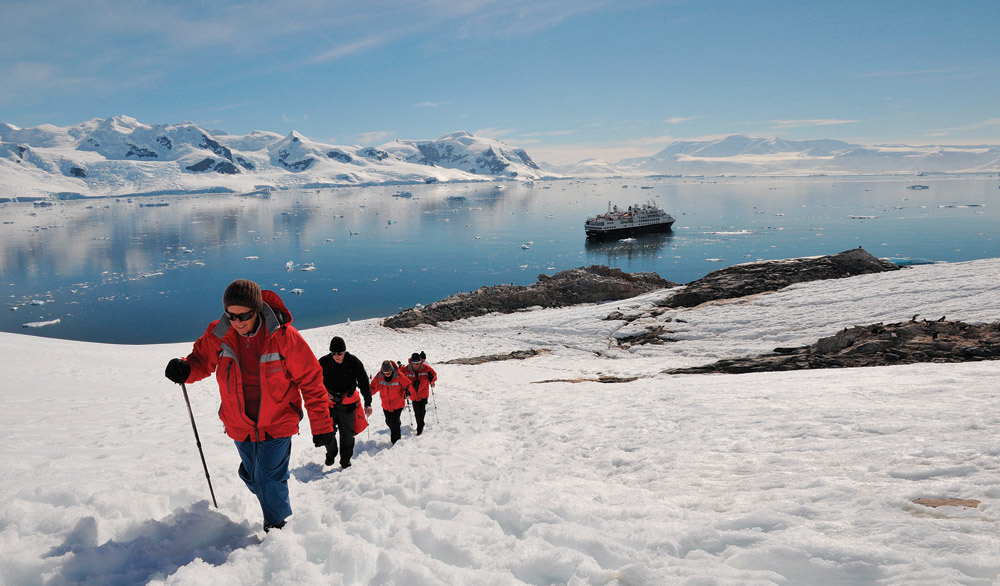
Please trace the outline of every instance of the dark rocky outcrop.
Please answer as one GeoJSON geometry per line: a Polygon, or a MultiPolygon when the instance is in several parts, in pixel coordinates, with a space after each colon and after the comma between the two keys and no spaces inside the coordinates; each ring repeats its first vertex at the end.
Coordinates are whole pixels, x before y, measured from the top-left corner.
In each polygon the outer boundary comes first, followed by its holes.
{"type": "Polygon", "coordinates": [[[775,348],[773,354],[718,361],[704,366],[663,371],[672,374],[738,373],[826,368],[875,366],[924,362],[949,363],[1000,359],[1000,323],[974,325],[956,321],[917,321],[915,315],[912,321],[889,324],[878,324],[849,328],[808,346],[789,348],[775,348]]]}
{"type": "Polygon", "coordinates": [[[549,353],[549,350],[541,349],[542,350],[532,349],[520,351],[514,351],[507,354],[496,354],[465,358],[458,358],[440,362],[440,364],[461,365],[477,365],[492,362],[511,360],[522,360],[549,353]]]}
{"type": "Polygon", "coordinates": [[[126,158],[134,157],[141,158],[158,158],[159,156],[156,152],[130,143],[126,143],[130,150],[123,156],[126,158]]]}
{"type": "Polygon", "coordinates": [[[501,285],[481,288],[475,291],[456,294],[422,308],[407,309],[385,320],[384,325],[393,328],[403,328],[454,320],[497,312],[510,313],[535,306],[548,307],[561,307],[584,303],[624,299],[676,285],[659,277],[654,273],[626,273],[620,270],[598,265],[559,272],[552,276],[538,275],[538,282],[529,286],[501,285]]]}
{"type": "Polygon", "coordinates": [[[205,171],[211,169],[215,161],[211,158],[206,158],[198,162],[188,166],[184,169],[194,172],[200,172],[205,171]]]}
{"type": "Polygon", "coordinates": [[[858,248],[827,256],[746,263],[715,271],[691,283],[659,304],[668,307],[693,307],[708,301],[733,298],[760,293],[779,290],[792,284],[818,280],[840,278],[899,269],[892,263],[877,258],[862,249],[858,248]]]}

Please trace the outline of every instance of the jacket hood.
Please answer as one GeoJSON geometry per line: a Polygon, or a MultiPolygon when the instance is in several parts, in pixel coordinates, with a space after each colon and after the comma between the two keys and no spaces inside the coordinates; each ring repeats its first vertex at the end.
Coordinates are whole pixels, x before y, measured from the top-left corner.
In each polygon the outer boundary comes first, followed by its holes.
{"type": "Polygon", "coordinates": [[[270,290],[262,290],[262,296],[264,304],[272,309],[276,316],[279,323],[283,325],[292,323],[293,319],[291,314],[278,294],[270,290]]]}

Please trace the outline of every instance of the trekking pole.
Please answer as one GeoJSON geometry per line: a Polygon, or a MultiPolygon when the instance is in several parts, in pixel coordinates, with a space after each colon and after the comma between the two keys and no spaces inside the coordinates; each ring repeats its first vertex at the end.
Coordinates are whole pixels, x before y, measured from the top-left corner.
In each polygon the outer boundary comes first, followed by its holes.
{"type": "Polygon", "coordinates": [[[434,388],[432,385],[430,388],[434,410],[436,423],[440,423],[438,413],[438,409],[436,403],[436,396],[434,392],[434,388]]]}
{"type": "Polygon", "coordinates": [[[186,389],[186,385],[182,382],[181,385],[183,393],[189,413],[197,445],[201,458],[205,472],[213,502],[213,503],[217,509],[219,508],[216,499],[210,478],[210,477],[196,425],[188,394],[186,389]]]}

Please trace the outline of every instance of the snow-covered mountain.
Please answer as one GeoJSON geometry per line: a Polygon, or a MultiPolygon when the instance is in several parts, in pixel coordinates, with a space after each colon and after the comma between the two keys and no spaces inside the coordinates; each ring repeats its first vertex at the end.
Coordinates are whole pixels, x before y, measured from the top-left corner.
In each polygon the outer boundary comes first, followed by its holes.
{"type": "Polygon", "coordinates": [[[538,177],[541,172],[540,168],[529,156],[524,149],[511,148],[498,141],[488,141],[493,144],[484,144],[483,140],[463,131],[445,135],[434,141],[403,141],[397,140],[382,147],[390,155],[412,163],[458,169],[477,175],[483,174],[511,178],[529,178],[538,177]]]}
{"type": "Polygon", "coordinates": [[[147,125],[127,116],[95,119],[68,128],[45,125],[24,129],[0,122],[0,198],[79,197],[198,192],[243,192],[266,188],[324,187],[375,184],[464,181],[529,180],[552,178],[669,175],[707,176],[728,175],[812,175],[966,173],[1000,172],[1000,146],[954,146],[858,145],[835,140],[795,141],[734,135],[714,140],[674,142],[654,155],[612,162],[590,159],[571,165],[557,166],[535,163],[525,150],[465,132],[448,133],[435,140],[397,140],[377,147],[341,146],[315,142],[295,131],[285,136],[263,130],[236,136],[221,130],[206,130],[193,123],[147,125]]]}
{"type": "Polygon", "coordinates": [[[106,119],[94,119],[69,128],[46,125],[24,129],[6,123],[0,124],[0,198],[52,196],[73,197],[175,192],[246,191],[267,187],[276,188],[452,181],[531,180],[558,176],[541,170],[523,149],[513,148],[501,142],[461,132],[446,135],[435,141],[396,141],[380,147],[340,146],[315,142],[295,131],[286,136],[258,130],[248,135],[232,135],[220,130],[207,131],[192,123],[147,125],[125,115],[106,119]]]}
{"type": "Polygon", "coordinates": [[[674,142],[652,156],[626,159],[612,164],[591,159],[572,165],[546,167],[552,171],[568,175],[586,177],[670,175],[700,176],[737,175],[867,175],[935,173],[987,173],[1000,171],[1000,146],[958,146],[858,145],[836,140],[792,141],[774,137],[764,138],[732,135],[713,140],[674,142]]]}
{"type": "Polygon", "coordinates": [[[651,157],[620,162],[619,166],[628,174],[707,175],[735,174],[740,175],[880,174],[963,173],[997,172],[1000,168],[1000,146],[956,146],[858,145],[835,140],[790,141],[777,138],[760,138],[735,135],[715,140],[674,142],[651,157]]]}

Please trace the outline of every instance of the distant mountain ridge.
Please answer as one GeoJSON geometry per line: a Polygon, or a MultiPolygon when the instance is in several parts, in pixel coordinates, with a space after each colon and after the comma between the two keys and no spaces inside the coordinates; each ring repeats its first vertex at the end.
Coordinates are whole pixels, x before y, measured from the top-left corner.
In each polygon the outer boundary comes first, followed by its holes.
{"type": "Polygon", "coordinates": [[[653,156],[627,159],[614,163],[591,160],[567,166],[550,166],[552,170],[572,176],[598,176],[610,173],[627,176],[670,175],[703,176],[736,175],[847,175],[945,173],[990,173],[1000,171],[1000,145],[967,146],[930,145],[926,146],[891,145],[858,145],[836,140],[792,141],[774,137],[752,137],[741,135],[731,135],[714,140],[673,142],[653,156]]]}
{"type": "Polygon", "coordinates": [[[248,135],[232,135],[220,130],[207,131],[193,123],[148,125],[126,115],[103,119],[95,119],[70,127],[41,126],[23,129],[7,123],[0,124],[0,198],[52,196],[67,197],[226,191],[239,192],[265,188],[322,187],[394,183],[513,180],[518,182],[561,176],[541,169],[523,149],[511,147],[499,141],[457,131],[429,141],[396,141],[377,147],[343,146],[318,143],[293,130],[286,136],[258,130],[248,135]]]}
{"type": "Polygon", "coordinates": [[[263,189],[306,188],[464,181],[526,181],[572,177],[770,175],[860,175],[1000,172],[1000,146],[958,146],[858,145],[836,140],[791,141],[775,137],[733,135],[711,140],[673,142],[654,155],[611,162],[589,159],[568,166],[537,164],[524,149],[459,130],[432,140],[397,140],[376,147],[344,146],[316,142],[294,130],[286,135],[257,130],[246,135],[233,135],[221,130],[206,130],[193,123],[147,125],[127,116],[117,116],[64,127],[45,125],[24,129],[0,122],[0,199],[51,197],[63,198],[171,193],[246,192],[263,189]]]}

